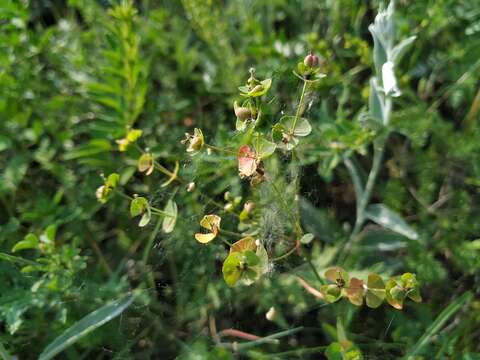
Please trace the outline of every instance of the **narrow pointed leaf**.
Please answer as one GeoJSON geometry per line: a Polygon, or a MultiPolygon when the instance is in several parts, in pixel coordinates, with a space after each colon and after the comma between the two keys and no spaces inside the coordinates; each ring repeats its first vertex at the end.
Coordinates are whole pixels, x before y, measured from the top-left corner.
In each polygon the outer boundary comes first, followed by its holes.
{"type": "Polygon", "coordinates": [[[70,346],[89,333],[121,314],[133,302],[133,297],[127,296],[104,306],[91,313],[73,325],[46,347],[39,357],[39,360],[49,360],[70,346]]]}
{"type": "Polygon", "coordinates": [[[472,298],[472,292],[466,292],[454,301],[443,310],[435,320],[428,328],[422,336],[418,341],[405,356],[404,359],[410,359],[424,350],[426,346],[430,341],[438,332],[446,322],[466,304],[470,302],[472,298]]]}
{"type": "Polygon", "coordinates": [[[383,204],[372,204],[367,207],[366,212],[367,218],[382,226],[407,237],[408,238],[414,240],[418,240],[418,235],[414,229],[410,227],[400,215],[393,211],[383,204]]]}

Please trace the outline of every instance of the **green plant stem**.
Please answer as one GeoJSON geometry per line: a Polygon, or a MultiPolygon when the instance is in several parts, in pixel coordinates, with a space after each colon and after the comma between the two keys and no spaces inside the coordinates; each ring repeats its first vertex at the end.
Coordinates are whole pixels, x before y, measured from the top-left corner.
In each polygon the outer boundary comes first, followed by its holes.
{"type": "Polygon", "coordinates": [[[234,151],[228,149],[222,148],[215,146],[207,144],[204,144],[205,147],[214,151],[223,152],[230,154],[236,155],[237,153],[234,151]]]}
{"type": "Polygon", "coordinates": [[[353,240],[359,232],[365,220],[365,211],[371,198],[372,192],[375,185],[378,174],[380,169],[385,147],[386,137],[378,139],[378,142],[374,144],[374,151],[372,167],[367,180],[364,191],[360,196],[360,201],[357,205],[357,213],[355,225],[350,237],[349,241],[353,241],[353,240]]]}
{"type": "Polygon", "coordinates": [[[230,247],[231,247],[234,245],[228,241],[221,236],[218,237],[221,239],[222,243],[223,242],[230,247]]]}
{"type": "Polygon", "coordinates": [[[295,116],[293,124],[292,123],[291,133],[293,133],[295,128],[302,109],[305,95],[308,83],[305,81],[304,81],[302,90],[296,113],[295,116]]]}
{"type": "Polygon", "coordinates": [[[143,253],[142,260],[143,264],[146,265],[148,261],[149,255],[153,244],[162,224],[162,220],[158,219],[154,229],[151,233],[146,246],[143,253]]]}
{"type": "Polygon", "coordinates": [[[245,236],[239,233],[234,232],[222,229],[220,229],[220,233],[223,234],[224,234],[236,237],[242,237],[245,236]]]}
{"type": "Polygon", "coordinates": [[[298,249],[298,245],[295,245],[294,247],[284,254],[270,260],[273,262],[277,262],[289,257],[292,254],[298,249]]]}
{"type": "Polygon", "coordinates": [[[320,275],[314,265],[311,259],[311,258],[310,254],[307,254],[306,257],[305,257],[308,264],[312,270],[319,283],[323,285],[325,284],[325,282],[320,275]]]}
{"type": "MultiPolygon", "coordinates": [[[[161,227],[162,223],[161,219],[157,219],[157,222],[154,229],[151,233],[148,240],[146,247],[144,249],[142,258],[143,266],[147,266],[148,261],[150,252],[153,246],[153,243],[161,227]]],[[[150,287],[154,289],[155,287],[155,280],[152,272],[147,270],[147,277],[149,284],[150,287]]]]}
{"type": "MultiPolygon", "coordinates": [[[[152,213],[153,214],[166,217],[174,217],[174,216],[162,210],[155,207],[150,206],[150,209],[152,213]]],[[[117,194],[126,199],[130,201],[132,201],[134,198],[118,190],[115,190],[117,194]]]]}

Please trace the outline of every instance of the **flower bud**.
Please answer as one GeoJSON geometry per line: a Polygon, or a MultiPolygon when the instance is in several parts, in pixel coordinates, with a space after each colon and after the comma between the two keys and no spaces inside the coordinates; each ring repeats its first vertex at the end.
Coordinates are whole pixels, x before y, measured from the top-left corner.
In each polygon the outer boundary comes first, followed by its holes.
{"type": "Polygon", "coordinates": [[[244,210],[249,214],[255,209],[256,205],[254,202],[249,200],[250,201],[247,201],[244,205],[244,210]]]}
{"type": "Polygon", "coordinates": [[[205,143],[203,134],[201,130],[197,128],[194,129],[194,134],[192,135],[188,133],[185,134],[185,138],[181,141],[182,143],[187,145],[187,149],[185,150],[189,153],[193,153],[191,154],[193,155],[202,149],[205,143]]]}
{"type": "Polygon", "coordinates": [[[196,186],[195,182],[190,182],[187,186],[187,192],[191,193],[191,192],[195,191],[196,187],[196,186]]]}
{"type": "Polygon", "coordinates": [[[274,307],[271,307],[266,314],[266,316],[265,314],[267,320],[271,321],[275,320],[276,316],[276,311],[274,307]]]}
{"type": "Polygon", "coordinates": [[[234,207],[232,203],[228,203],[224,206],[224,210],[227,212],[232,211],[234,207]]]}
{"type": "Polygon", "coordinates": [[[230,199],[231,193],[228,191],[224,193],[224,199],[225,201],[229,201],[230,199]]]}
{"type": "Polygon", "coordinates": [[[104,200],[106,189],[104,185],[103,185],[98,188],[97,189],[95,194],[97,199],[97,200],[102,201],[104,200]]]}
{"type": "Polygon", "coordinates": [[[311,68],[315,68],[319,66],[319,58],[315,55],[312,53],[311,53],[305,57],[304,60],[304,65],[311,68]]]}

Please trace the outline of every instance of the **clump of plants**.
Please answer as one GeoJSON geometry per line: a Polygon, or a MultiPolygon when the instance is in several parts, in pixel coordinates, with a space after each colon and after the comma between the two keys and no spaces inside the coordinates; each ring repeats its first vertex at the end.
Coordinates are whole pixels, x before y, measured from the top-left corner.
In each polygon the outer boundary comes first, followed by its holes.
{"type": "MultiPolygon", "coordinates": [[[[217,239],[224,241],[227,251],[222,267],[223,279],[231,287],[241,284],[249,285],[271,272],[277,262],[284,261],[291,256],[300,255],[310,266],[322,285],[316,293],[304,279],[302,285],[324,301],[333,302],[345,297],[353,304],[376,308],[385,300],[396,309],[401,309],[406,298],[419,302],[421,298],[415,274],[407,273],[384,280],[380,275],[372,273],[364,280],[351,276],[341,267],[326,269],[323,279],[310,261],[309,245],[314,239],[314,235],[303,230],[298,201],[299,197],[300,150],[303,141],[312,131],[312,124],[307,115],[309,105],[307,98],[312,97],[318,84],[327,76],[325,60],[310,52],[291,73],[302,83],[298,100],[290,113],[275,114],[270,106],[273,78],[260,79],[252,67],[244,85],[238,87],[239,93],[233,104],[236,134],[231,146],[220,147],[207,142],[201,129],[196,128],[182,140],[188,155],[195,156],[203,152],[224,154],[237,163],[238,175],[247,186],[245,197],[225,193],[222,211],[237,220],[237,229],[227,229],[222,226],[222,217],[215,213],[205,214],[200,222],[201,231],[193,236],[200,244],[207,244],[217,239]],[[283,211],[288,222],[282,234],[275,237],[275,242],[291,244],[291,248],[283,254],[274,257],[271,244],[262,235],[262,228],[265,224],[264,208],[248,198],[257,198],[263,188],[268,188],[283,211]],[[269,171],[269,162],[282,161],[283,174],[278,170],[269,171]]],[[[371,77],[368,109],[360,118],[363,143],[350,149],[340,133],[331,143],[350,173],[356,194],[356,219],[349,237],[344,240],[337,261],[342,262],[347,257],[366,221],[370,220],[414,240],[419,236],[400,216],[383,204],[370,204],[371,195],[375,185],[390,131],[388,127],[393,107],[393,99],[400,95],[394,71],[395,66],[415,37],[409,38],[396,45],[393,18],[393,4],[379,13],[370,28],[374,41],[374,54],[375,76],[371,77]],[[373,145],[374,154],[372,166],[366,180],[362,179],[354,158],[355,154],[369,145],[373,145]]],[[[106,202],[111,193],[116,192],[130,201],[131,217],[141,216],[139,226],[146,226],[153,215],[163,217],[163,232],[173,232],[178,212],[177,205],[171,197],[162,209],[152,206],[145,196],[125,194],[118,189],[119,175],[110,174],[96,192],[100,202],[106,202]]],[[[174,194],[183,186],[187,193],[195,191],[195,182],[180,178],[178,162],[172,171],[159,163],[147,149],[143,149],[136,143],[142,134],[141,130],[128,128],[125,137],[117,140],[121,152],[133,146],[139,154],[138,171],[148,176],[156,170],[169,177],[161,186],[176,186],[174,194]]],[[[218,205],[214,198],[209,199],[218,205]]]]}

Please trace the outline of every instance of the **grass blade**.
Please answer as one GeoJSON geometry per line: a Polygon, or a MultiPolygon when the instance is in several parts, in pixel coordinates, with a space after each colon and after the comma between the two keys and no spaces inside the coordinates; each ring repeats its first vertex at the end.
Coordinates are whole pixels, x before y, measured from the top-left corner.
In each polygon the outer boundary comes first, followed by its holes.
{"type": "Polygon", "coordinates": [[[73,325],[46,347],[40,355],[38,360],[47,360],[51,359],[56,355],[77,341],[81,338],[122,313],[133,301],[133,297],[127,296],[106,305],[94,311],[73,325]]]}
{"type": "Polygon", "coordinates": [[[12,358],[6,350],[1,341],[0,343],[0,358],[3,360],[12,360],[12,358]]]}
{"type": "Polygon", "coordinates": [[[466,292],[456,300],[444,309],[440,314],[425,332],[423,335],[413,347],[406,355],[403,359],[409,359],[423,350],[430,340],[454,314],[458,311],[467,303],[471,300],[472,296],[471,292],[466,292]]]}
{"type": "Polygon", "coordinates": [[[0,252],[0,260],[3,260],[23,265],[37,266],[41,266],[40,264],[33,261],[28,260],[20,257],[10,255],[6,253],[0,252]]]}
{"type": "Polygon", "coordinates": [[[244,351],[253,347],[267,343],[271,343],[272,340],[291,335],[298,332],[303,330],[303,327],[296,327],[298,328],[293,328],[260,338],[260,339],[243,343],[239,344],[236,345],[236,350],[239,351],[244,351]]]}

